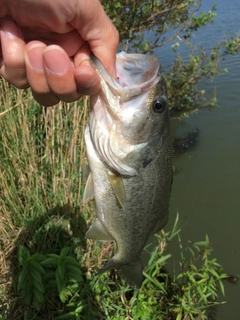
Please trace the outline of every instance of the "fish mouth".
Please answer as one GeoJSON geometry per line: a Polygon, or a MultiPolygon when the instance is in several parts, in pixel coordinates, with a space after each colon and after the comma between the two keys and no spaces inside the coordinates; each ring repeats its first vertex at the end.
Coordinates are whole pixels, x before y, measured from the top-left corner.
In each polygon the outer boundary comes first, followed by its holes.
{"type": "Polygon", "coordinates": [[[92,65],[99,74],[102,80],[102,87],[104,87],[103,81],[105,85],[121,99],[121,102],[124,102],[149,90],[153,87],[161,80],[160,67],[160,62],[157,56],[152,55],[140,54],[129,54],[122,52],[117,54],[116,59],[116,79],[113,79],[108,73],[101,63],[96,57],[92,55],[91,60],[92,65]]]}
{"type": "Polygon", "coordinates": [[[149,115],[149,107],[155,87],[160,85],[163,78],[160,73],[160,62],[157,56],[141,54],[129,54],[122,52],[116,55],[117,79],[112,78],[101,63],[96,57],[92,56],[92,65],[100,76],[101,82],[101,88],[97,95],[91,97],[91,111],[89,125],[89,129],[92,141],[97,152],[100,157],[110,168],[119,174],[126,176],[132,176],[136,175],[138,170],[135,166],[131,164],[129,159],[140,153],[143,155],[149,142],[149,136],[145,137],[142,133],[149,115]]]}

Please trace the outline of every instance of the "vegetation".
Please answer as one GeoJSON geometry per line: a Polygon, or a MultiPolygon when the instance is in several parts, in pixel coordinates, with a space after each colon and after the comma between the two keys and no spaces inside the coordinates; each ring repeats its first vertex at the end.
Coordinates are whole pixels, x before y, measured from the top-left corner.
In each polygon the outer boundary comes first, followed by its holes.
{"type": "Polygon", "coordinates": [[[106,0],[103,1],[106,11],[113,21],[119,31],[121,43],[120,49],[131,52],[136,52],[151,53],[158,47],[171,43],[173,51],[177,52],[180,40],[185,44],[189,51],[189,56],[187,61],[182,59],[181,55],[178,53],[176,60],[172,62],[171,68],[169,72],[164,72],[164,76],[167,83],[171,113],[171,118],[181,118],[186,117],[204,107],[212,108],[217,105],[217,100],[214,92],[210,99],[205,96],[204,90],[199,90],[198,87],[199,82],[207,79],[212,79],[215,75],[228,70],[221,70],[219,64],[226,54],[234,55],[239,51],[240,45],[240,38],[237,36],[230,39],[224,39],[220,42],[215,44],[212,49],[207,52],[201,47],[194,47],[192,40],[193,32],[213,22],[216,15],[216,6],[214,3],[210,11],[199,13],[202,2],[201,0],[168,0],[116,1],[106,0]]]}
{"type": "Polygon", "coordinates": [[[209,240],[193,244],[188,249],[182,249],[179,232],[180,227],[177,219],[172,231],[157,236],[157,244],[153,249],[145,248],[151,258],[144,273],[145,278],[141,291],[134,291],[118,278],[115,272],[98,276],[97,271],[113,252],[113,245],[108,243],[102,248],[101,244],[84,240],[84,234],[95,215],[93,203],[80,207],[83,191],[83,169],[86,163],[83,136],[83,131],[87,118],[88,110],[86,97],[81,102],[44,109],[33,100],[29,91],[19,91],[2,81],[1,86],[0,155],[0,205],[1,209],[0,222],[0,272],[0,319],[124,319],[146,319],[153,314],[155,319],[195,319],[199,314],[203,320],[207,317],[207,307],[217,305],[218,287],[224,293],[222,281],[225,277],[224,272],[215,259],[210,258],[211,248],[209,240]],[[167,271],[171,266],[167,243],[178,236],[182,257],[179,270],[171,274],[167,271]]]}
{"type": "MultiPolygon", "coordinates": [[[[114,249],[112,244],[100,245],[84,239],[85,232],[95,215],[93,202],[84,206],[80,205],[84,187],[84,169],[86,162],[83,134],[88,117],[88,101],[86,97],[77,102],[69,104],[61,103],[57,106],[45,109],[34,101],[29,90],[19,91],[2,80],[0,84],[1,95],[0,100],[0,208],[0,319],[91,319],[147,319],[151,318],[164,320],[181,319],[208,319],[210,308],[218,304],[218,292],[224,293],[223,280],[226,276],[220,265],[211,257],[212,249],[208,237],[202,242],[189,244],[185,249],[181,242],[180,232],[181,228],[177,218],[172,230],[156,237],[156,246],[148,246],[145,250],[151,257],[144,273],[145,279],[141,290],[134,291],[118,278],[115,272],[98,276],[97,270],[108,258],[114,249]],[[174,238],[178,240],[181,260],[171,272],[173,261],[168,250],[168,243],[174,238]]],[[[211,22],[215,15],[214,6],[211,12],[196,16],[201,1],[168,0],[162,1],[133,1],[105,1],[105,8],[120,31],[122,48],[130,50],[148,52],[180,35],[190,44],[191,32],[211,22]],[[146,40],[146,30],[156,31],[156,38],[151,43],[146,40]]],[[[181,117],[197,110],[204,105],[215,105],[215,99],[209,103],[203,102],[204,94],[198,91],[196,86],[199,79],[212,77],[219,71],[218,64],[222,48],[229,54],[235,54],[239,47],[239,38],[227,40],[213,49],[208,58],[202,48],[197,55],[191,54],[187,65],[179,55],[173,64],[170,73],[166,75],[173,117],[181,117]]],[[[177,50],[176,41],[172,49],[177,50]]]]}

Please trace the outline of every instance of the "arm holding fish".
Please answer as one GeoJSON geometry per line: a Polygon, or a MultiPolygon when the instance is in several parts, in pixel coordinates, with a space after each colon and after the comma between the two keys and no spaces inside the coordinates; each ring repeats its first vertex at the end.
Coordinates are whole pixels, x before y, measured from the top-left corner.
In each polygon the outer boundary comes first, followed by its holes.
{"type": "Polygon", "coordinates": [[[58,0],[54,1],[42,0],[0,0],[1,10],[0,14],[1,24],[1,36],[0,75],[20,89],[31,86],[35,100],[46,106],[55,104],[60,100],[69,102],[76,100],[83,94],[92,94],[98,92],[100,85],[99,76],[90,64],[90,53],[93,52],[102,62],[113,77],[115,73],[115,59],[118,42],[118,35],[117,31],[107,16],[98,0],[87,1],[83,0],[58,0]]]}

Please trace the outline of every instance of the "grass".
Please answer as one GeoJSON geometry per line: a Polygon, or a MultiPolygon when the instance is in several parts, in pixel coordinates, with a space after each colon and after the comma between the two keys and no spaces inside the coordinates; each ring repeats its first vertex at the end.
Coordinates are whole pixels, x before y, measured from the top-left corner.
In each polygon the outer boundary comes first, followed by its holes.
{"type": "Polygon", "coordinates": [[[149,251],[150,261],[144,272],[145,279],[141,290],[134,291],[121,281],[115,271],[98,277],[97,270],[113,253],[114,248],[111,243],[102,244],[84,239],[85,233],[95,215],[93,202],[80,206],[84,188],[84,170],[86,159],[83,133],[88,117],[88,99],[84,98],[77,102],[69,104],[60,103],[55,107],[45,109],[33,101],[30,90],[19,91],[2,80],[0,84],[1,95],[0,100],[0,281],[0,319],[8,320],[13,319],[112,319],[160,319],[167,320],[178,319],[206,319],[208,307],[218,304],[218,287],[224,292],[222,281],[225,277],[224,271],[210,255],[212,250],[208,238],[201,243],[193,244],[188,248],[181,248],[180,229],[177,216],[176,223],[171,231],[157,236],[158,245],[149,251]],[[177,273],[170,274],[167,270],[170,257],[166,247],[173,237],[178,237],[182,254],[181,267],[177,273]]]}

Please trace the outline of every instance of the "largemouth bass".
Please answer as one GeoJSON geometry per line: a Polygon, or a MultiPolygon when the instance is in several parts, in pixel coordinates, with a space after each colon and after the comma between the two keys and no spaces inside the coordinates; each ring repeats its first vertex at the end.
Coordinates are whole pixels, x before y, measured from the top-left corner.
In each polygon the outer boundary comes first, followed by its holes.
{"type": "Polygon", "coordinates": [[[104,241],[115,241],[117,246],[116,254],[99,270],[100,274],[116,268],[120,276],[126,283],[135,289],[141,288],[143,278],[142,271],[141,254],[150,235],[160,231],[168,221],[168,211],[172,177],[172,145],[166,85],[160,71],[160,62],[156,56],[137,54],[129,54],[122,52],[117,55],[116,61],[117,79],[112,79],[101,63],[93,56],[93,65],[101,77],[101,90],[91,98],[90,119],[85,132],[85,138],[88,160],[91,172],[87,180],[83,202],[94,196],[96,205],[97,218],[86,234],[86,238],[104,241]]]}

